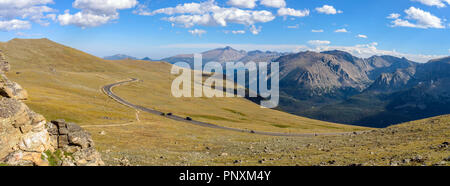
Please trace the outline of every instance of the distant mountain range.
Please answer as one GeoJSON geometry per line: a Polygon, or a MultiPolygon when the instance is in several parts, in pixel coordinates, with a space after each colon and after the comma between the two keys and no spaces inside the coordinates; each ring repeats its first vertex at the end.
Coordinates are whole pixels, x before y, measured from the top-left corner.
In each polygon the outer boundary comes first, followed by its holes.
{"type": "MultiPolygon", "coordinates": [[[[202,53],[204,63],[213,61],[221,63],[230,62],[270,62],[275,61],[280,63],[280,106],[276,109],[301,116],[320,120],[354,125],[374,127],[384,127],[404,122],[445,114],[450,114],[450,57],[433,60],[427,63],[417,63],[404,58],[400,58],[392,56],[373,56],[369,58],[362,58],[356,57],[346,52],[335,50],[334,51],[289,53],[237,50],[230,47],[212,49],[202,53]]],[[[193,54],[183,54],[167,58],[161,60],[174,64],[178,62],[186,62],[193,66],[193,54]]],[[[116,60],[137,58],[125,55],[116,55],[104,59],[116,60]]],[[[257,103],[262,99],[249,99],[257,103]]],[[[152,60],[147,57],[142,60],[152,60]]],[[[253,81],[248,83],[258,83],[253,81]]]]}
{"type": "MultiPolygon", "coordinates": [[[[265,52],[257,50],[248,52],[243,50],[237,50],[230,47],[226,47],[224,48],[219,48],[201,53],[203,58],[203,63],[212,62],[217,62],[221,63],[230,62],[243,62],[245,63],[250,61],[259,62],[269,62],[282,56],[288,53],[283,53],[267,51],[265,52]]],[[[171,57],[163,59],[162,60],[173,64],[179,62],[186,62],[192,66],[194,62],[194,54],[181,54],[183,55],[178,55],[171,57]]]]}
{"type": "MultiPolygon", "coordinates": [[[[450,58],[436,59],[424,64],[411,61],[405,58],[400,58],[392,56],[375,56],[368,58],[360,58],[343,51],[310,52],[288,53],[253,51],[249,52],[234,49],[230,47],[225,47],[203,52],[203,63],[213,61],[222,63],[239,61],[244,62],[254,61],[259,62],[266,62],[275,61],[280,63],[280,101],[279,110],[302,116],[326,121],[373,127],[384,127],[404,122],[445,114],[450,114],[450,58]]],[[[182,62],[193,64],[193,54],[185,54],[163,59],[163,60],[171,63],[182,62]]],[[[256,102],[262,99],[249,99],[256,102]]]]}
{"type": "Polygon", "coordinates": [[[135,57],[123,54],[116,54],[118,55],[108,56],[103,58],[103,59],[110,60],[124,60],[128,59],[133,60],[139,60],[150,61],[154,61],[148,57],[142,58],[144,59],[139,59],[135,57]]]}
{"type": "Polygon", "coordinates": [[[304,52],[283,56],[276,60],[280,63],[280,80],[281,102],[278,109],[299,115],[326,121],[374,127],[383,127],[404,122],[450,113],[450,58],[436,59],[424,64],[414,62],[406,59],[390,56],[375,56],[365,59],[359,58],[343,51],[329,51],[320,53],[312,52],[304,52]]]}
{"type": "Polygon", "coordinates": [[[118,54],[116,55],[104,57],[104,59],[109,60],[120,60],[129,59],[136,60],[137,58],[130,56],[122,54],[118,54]]]}

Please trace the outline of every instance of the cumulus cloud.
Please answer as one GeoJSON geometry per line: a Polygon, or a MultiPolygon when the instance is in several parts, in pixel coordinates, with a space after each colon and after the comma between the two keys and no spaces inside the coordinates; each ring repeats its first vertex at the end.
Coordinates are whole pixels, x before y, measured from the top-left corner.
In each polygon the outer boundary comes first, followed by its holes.
{"type": "Polygon", "coordinates": [[[0,20],[3,24],[3,26],[14,26],[11,28],[4,28],[1,30],[7,30],[30,29],[31,27],[30,21],[35,22],[45,26],[49,24],[48,20],[54,17],[49,13],[57,11],[47,6],[50,4],[54,4],[53,0],[0,0],[0,20]],[[24,26],[23,22],[28,22],[27,26],[24,26]]]}
{"type": "Polygon", "coordinates": [[[445,26],[440,18],[433,15],[429,12],[427,12],[418,8],[413,7],[409,7],[411,8],[405,10],[406,15],[404,19],[400,18],[400,14],[396,14],[394,13],[387,17],[390,19],[395,19],[390,23],[392,23],[391,27],[405,27],[420,28],[424,29],[433,28],[445,28],[445,26]]]}
{"type": "Polygon", "coordinates": [[[310,50],[318,52],[325,51],[334,50],[338,50],[345,51],[351,53],[351,54],[359,57],[366,58],[376,55],[389,55],[399,57],[404,57],[410,60],[418,62],[426,62],[432,59],[441,58],[447,56],[437,55],[412,54],[398,52],[395,50],[381,50],[377,48],[378,43],[374,42],[374,43],[365,44],[361,44],[353,46],[317,46],[314,48],[300,49],[303,50],[310,50]]]}
{"type": "Polygon", "coordinates": [[[448,6],[445,4],[450,4],[450,0],[411,0],[414,1],[419,2],[425,5],[430,6],[435,6],[441,8],[448,6]]]}
{"type": "Polygon", "coordinates": [[[256,7],[256,1],[258,0],[229,0],[227,3],[228,5],[241,8],[248,8],[252,9],[256,7]]]}
{"type": "Polygon", "coordinates": [[[335,30],[336,33],[347,33],[348,31],[344,28],[340,29],[335,30]]]}
{"type": "Polygon", "coordinates": [[[26,29],[30,29],[31,27],[31,26],[30,22],[26,21],[25,21],[14,19],[6,21],[0,21],[0,30],[5,31],[19,30],[26,29]]]}
{"type": "Polygon", "coordinates": [[[316,30],[312,29],[314,30],[311,30],[311,32],[316,33],[322,33],[325,31],[322,29],[316,30]]]}
{"type": "Polygon", "coordinates": [[[163,18],[163,20],[164,20],[181,25],[183,25],[187,28],[192,27],[196,25],[200,25],[205,26],[217,24],[213,21],[213,19],[210,14],[205,14],[203,15],[184,15],[168,17],[163,18]]]}
{"type": "Polygon", "coordinates": [[[332,15],[337,14],[343,13],[344,12],[340,10],[336,10],[333,6],[329,5],[325,5],[321,7],[317,7],[316,10],[318,12],[324,14],[332,15]]]}
{"type": "Polygon", "coordinates": [[[303,17],[308,16],[310,13],[310,11],[306,9],[304,10],[297,10],[290,8],[280,8],[278,11],[278,15],[281,16],[286,16],[303,17]]]}
{"type": "Polygon", "coordinates": [[[228,34],[229,33],[236,34],[234,35],[239,34],[244,34],[247,32],[244,30],[234,30],[230,31],[226,31],[224,32],[228,34]]]}
{"type": "Polygon", "coordinates": [[[314,46],[327,45],[331,44],[331,42],[326,40],[312,40],[308,41],[308,44],[314,46]]]}
{"type": "Polygon", "coordinates": [[[74,14],[70,14],[69,10],[66,10],[65,13],[57,16],[57,19],[61,25],[73,25],[78,26],[83,28],[90,27],[94,27],[109,23],[110,22],[119,18],[118,10],[129,9],[134,7],[138,4],[138,0],[76,0],[72,5],[74,8],[81,9],[81,11],[74,14]]]}
{"type": "Polygon", "coordinates": [[[268,7],[278,8],[282,8],[286,6],[286,4],[285,0],[261,0],[260,4],[265,6],[268,7]]]}
{"type": "Polygon", "coordinates": [[[367,35],[359,34],[355,37],[366,39],[369,37],[367,35]]]}
{"type": "Polygon", "coordinates": [[[139,15],[150,16],[158,14],[174,15],[177,14],[204,14],[216,11],[217,10],[221,9],[221,7],[217,6],[214,0],[210,0],[205,2],[199,3],[188,3],[180,4],[175,7],[170,7],[158,9],[153,11],[149,11],[145,5],[140,5],[137,10],[133,12],[139,15]]]}
{"type": "Polygon", "coordinates": [[[250,28],[250,32],[254,35],[258,35],[262,30],[262,27],[261,26],[257,27],[254,25],[253,24],[250,28]]]}
{"type": "Polygon", "coordinates": [[[220,26],[225,27],[231,24],[240,24],[249,27],[249,31],[253,34],[259,34],[261,31],[261,27],[256,27],[255,24],[269,22],[277,18],[270,11],[264,10],[249,10],[237,8],[236,7],[245,7],[249,8],[253,7],[252,2],[247,2],[235,0],[236,1],[231,0],[226,3],[235,7],[220,7],[214,0],[208,0],[208,1],[197,3],[188,3],[180,4],[174,7],[168,7],[150,11],[144,6],[142,5],[133,13],[146,16],[153,16],[159,14],[168,15],[168,17],[164,17],[161,19],[187,28],[193,27],[198,25],[203,26],[220,26]]]}
{"type": "Polygon", "coordinates": [[[393,13],[391,14],[386,18],[391,19],[398,19],[401,15],[397,13],[393,13]]]}
{"type": "Polygon", "coordinates": [[[202,35],[207,33],[207,31],[199,29],[195,29],[193,30],[189,30],[188,32],[195,36],[197,36],[201,37],[202,35]]]}

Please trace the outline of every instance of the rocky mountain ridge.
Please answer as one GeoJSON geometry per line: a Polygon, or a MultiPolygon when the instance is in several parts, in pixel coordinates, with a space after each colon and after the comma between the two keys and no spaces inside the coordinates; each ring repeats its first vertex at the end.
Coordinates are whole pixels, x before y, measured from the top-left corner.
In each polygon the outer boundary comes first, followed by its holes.
{"type": "Polygon", "coordinates": [[[281,73],[280,86],[281,96],[279,109],[285,111],[299,115],[326,121],[374,127],[384,127],[404,122],[426,118],[450,113],[450,85],[450,57],[432,60],[427,63],[416,63],[403,58],[399,58],[391,56],[374,56],[366,59],[362,59],[341,51],[329,51],[320,53],[312,52],[305,52],[284,56],[279,58],[281,73]]]}
{"type": "MultiPolygon", "coordinates": [[[[230,62],[244,62],[244,63],[252,61],[257,62],[270,62],[275,59],[288,53],[283,53],[267,51],[265,52],[257,50],[248,52],[243,50],[237,50],[228,46],[223,48],[219,48],[203,52],[202,54],[203,58],[203,63],[212,62],[217,62],[221,63],[230,62]]],[[[162,60],[173,64],[179,62],[186,62],[190,64],[194,63],[194,54],[182,54],[171,57],[163,59],[162,60]]]]}
{"type": "Polygon", "coordinates": [[[111,56],[107,56],[102,59],[109,60],[123,60],[127,59],[136,60],[138,59],[135,57],[123,54],[118,54],[111,56]]]}
{"type": "Polygon", "coordinates": [[[344,98],[363,91],[372,85],[372,83],[384,73],[391,73],[403,68],[413,67],[418,64],[403,58],[399,58],[391,56],[375,56],[365,59],[356,57],[346,52],[334,50],[319,53],[310,51],[293,54],[280,57],[275,61],[280,62],[280,90],[285,90],[288,94],[300,99],[308,99],[312,97],[323,96],[344,98]]]}

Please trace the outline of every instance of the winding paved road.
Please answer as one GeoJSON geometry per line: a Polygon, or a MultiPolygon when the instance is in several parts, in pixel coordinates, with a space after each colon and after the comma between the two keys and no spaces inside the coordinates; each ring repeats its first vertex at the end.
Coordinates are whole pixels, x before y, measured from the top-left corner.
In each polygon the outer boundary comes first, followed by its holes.
{"type": "Polygon", "coordinates": [[[103,87],[102,90],[105,94],[114,100],[126,106],[130,107],[134,109],[153,114],[165,117],[173,120],[187,123],[199,126],[217,129],[253,134],[265,135],[269,136],[290,137],[309,137],[313,136],[336,135],[345,135],[352,134],[355,132],[337,133],[330,133],[308,134],[304,134],[284,133],[266,132],[247,130],[232,128],[217,125],[198,121],[192,120],[188,120],[182,117],[174,115],[164,115],[165,113],[155,110],[151,109],[141,106],[133,104],[118,96],[114,94],[112,90],[114,87],[138,81],[139,80],[135,78],[131,78],[130,80],[114,83],[103,87]]]}

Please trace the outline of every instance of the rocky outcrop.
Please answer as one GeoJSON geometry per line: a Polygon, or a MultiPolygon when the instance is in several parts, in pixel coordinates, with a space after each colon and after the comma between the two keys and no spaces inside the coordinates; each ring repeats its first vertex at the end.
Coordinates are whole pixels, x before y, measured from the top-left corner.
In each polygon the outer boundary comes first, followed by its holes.
{"type": "Polygon", "coordinates": [[[53,121],[47,125],[50,136],[52,140],[56,142],[56,146],[64,152],[69,155],[61,158],[55,162],[59,165],[66,166],[99,166],[104,164],[99,153],[95,150],[93,141],[90,134],[77,125],[73,123],[69,123],[62,120],[53,121]]]}
{"type": "Polygon", "coordinates": [[[28,99],[28,95],[27,91],[23,89],[20,85],[15,82],[10,81],[3,73],[0,78],[0,95],[4,97],[12,98],[20,100],[24,100],[28,99]]]}
{"type": "Polygon", "coordinates": [[[25,105],[21,100],[27,99],[28,95],[24,89],[18,84],[9,80],[5,74],[11,68],[0,50],[0,74],[1,78],[0,85],[0,163],[3,162],[9,165],[16,165],[20,166],[29,165],[36,165],[40,166],[53,165],[64,165],[68,166],[75,165],[84,165],[91,166],[104,164],[99,154],[95,149],[91,136],[81,128],[75,124],[71,123],[67,123],[61,120],[49,123],[43,116],[34,112],[25,105]]]}
{"type": "Polygon", "coordinates": [[[40,158],[42,153],[47,150],[53,151],[54,149],[48,133],[45,126],[46,122],[44,117],[31,111],[25,104],[15,99],[2,97],[0,101],[0,161],[3,161],[11,165],[46,165],[45,161],[40,158]]]}

